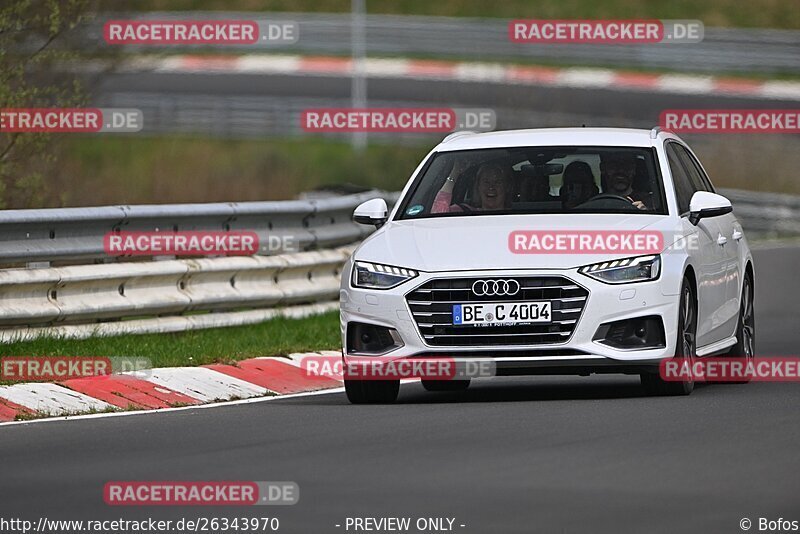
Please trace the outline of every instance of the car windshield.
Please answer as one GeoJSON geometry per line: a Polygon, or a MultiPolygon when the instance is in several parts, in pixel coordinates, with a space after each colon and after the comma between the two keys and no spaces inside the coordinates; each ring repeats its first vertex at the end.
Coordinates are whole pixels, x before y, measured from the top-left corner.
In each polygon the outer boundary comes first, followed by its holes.
{"type": "Polygon", "coordinates": [[[636,214],[667,214],[662,183],[653,148],[567,146],[563,147],[515,147],[442,152],[434,154],[406,196],[397,219],[404,219],[493,214],[625,213],[636,214]]]}

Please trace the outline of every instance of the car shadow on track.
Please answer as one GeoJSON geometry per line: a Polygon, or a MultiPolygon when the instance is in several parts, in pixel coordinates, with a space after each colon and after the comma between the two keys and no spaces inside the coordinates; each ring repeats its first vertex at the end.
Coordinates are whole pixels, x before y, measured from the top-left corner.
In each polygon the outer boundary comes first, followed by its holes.
{"type": "MultiPolygon", "coordinates": [[[[465,391],[457,392],[427,392],[419,382],[403,384],[396,404],[476,403],[578,400],[630,399],[648,397],[637,377],[612,377],[507,377],[476,381],[465,391]]],[[[285,401],[304,404],[329,405],[349,404],[345,395],[343,393],[334,395],[323,395],[293,399],[285,401]]],[[[714,390],[705,384],[696,384],[693,395],[701,395],[714,390]]]]}
{"type": "Polygon", "coordinates": [[[554,379],[547,379],[527,377],[477,382],[464,392],[426,392],[420,384],[408,384],[403,387],[397,402],[401,404],[432,403],[463,403],[585,400],[618,399],[648,397],[637,377],[626,377],[595,379],[574,377],[554,379]]]}

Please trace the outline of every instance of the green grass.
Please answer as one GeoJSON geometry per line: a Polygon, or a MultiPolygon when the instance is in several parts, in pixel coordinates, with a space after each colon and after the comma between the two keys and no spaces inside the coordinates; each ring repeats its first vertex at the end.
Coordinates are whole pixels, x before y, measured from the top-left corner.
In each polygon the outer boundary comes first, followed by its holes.
{"type": "MultiPolygon", "coordinates": [[[[151,203],[213,202],[291,199],[300,193],[320,186],[347,183],[393,191],[401,189],[419,162],[433,145],[434,141],[422,141],[420,145],[387,145],[371,144],[363,154],[356,154],[346,142],[309,137],[290,140],[228,140],[181,137],[97,137],[62,137],[61,156],[56,174],[45,178],[45,187],[48,196],[42,207],[151,203]]],[[[698,154],[716,186],[753,190],[800,194],[800,181],[796,180],[796,169],[800,167],[800,138],[788,135],[686,135],[686,139],[698,154]]]]}
{"type": "Polygon", "coordinates": [[[151,203],[267,200],[291,199],[302,192],[324,185],[349,183],[398,191],[433,143],[416,146],[370,145],[363,154],[355,153],[347,142],[313,138],[290,140],[274,139],[232,140],[186,137],[121,136],[66,136],[59,139],[59,165],[52,175],[46,177],[44,198],[40,207],[151,203]]]}
{"type": "MultiPolygon", "coordinates": [[[[386,13],[399,14],[511,18],[647,18],[670,19],[700,19],[708,26],[800,28],[800,12],[796,0],[670,0],[536,0],[504,0],[500,2],[489,2],[482,0],[441,0],[434,2],[427,0],[368,0],[367,9],[370,14],[386,13]]],[[[330,12],[349,12],[351,0],[126,0],[114,3],[114,9],[153,10],[165,10],[169,11],[194,10],[330,12]]]]}
{"type": "Polygon", "coordinates": [[[47,338],[0,345],[0,356],[87,356],[110,357],[142,357],[151,359],[152,367],[192,366],[216,363],[230,363],[251,357],[285,355],[295,352],[326,350],[338,350],[341,346],[337,311],[300,319],[276,318],[259,324],[235,327],[200,330],[168,334],[127,335],[79,340],[47,338]]]}

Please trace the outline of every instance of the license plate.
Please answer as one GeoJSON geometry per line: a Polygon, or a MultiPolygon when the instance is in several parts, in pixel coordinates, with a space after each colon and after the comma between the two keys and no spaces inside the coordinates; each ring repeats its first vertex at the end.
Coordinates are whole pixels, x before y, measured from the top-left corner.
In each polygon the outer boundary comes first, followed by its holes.
{"type": "Polygon", "coordinates": [[[514,302],[467,304],[459,304],[453,305],[452,315],[453,319],[453,325],[475,325],[494,324],[505,325],[539,323],[551,323],[551,301],[539,301],[537,302],[514,302]]]}

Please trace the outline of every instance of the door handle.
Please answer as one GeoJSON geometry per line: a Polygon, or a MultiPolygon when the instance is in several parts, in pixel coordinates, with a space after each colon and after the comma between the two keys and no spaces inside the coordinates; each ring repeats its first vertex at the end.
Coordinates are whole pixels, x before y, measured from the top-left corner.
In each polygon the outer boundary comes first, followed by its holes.
{"type": "Polygon", "coordinates": [[[717,244],[721,246],[724,246],[727,242],[728,241],[726,237],[721,234],[720,233],[717,240],[717,244]]]}
{"type": "Polygon", "coordinates": [[[740,241],[744,234],[740,231],[737,229],[736,229],[733,231],[732,238],[737,241],[740,241]]]}

